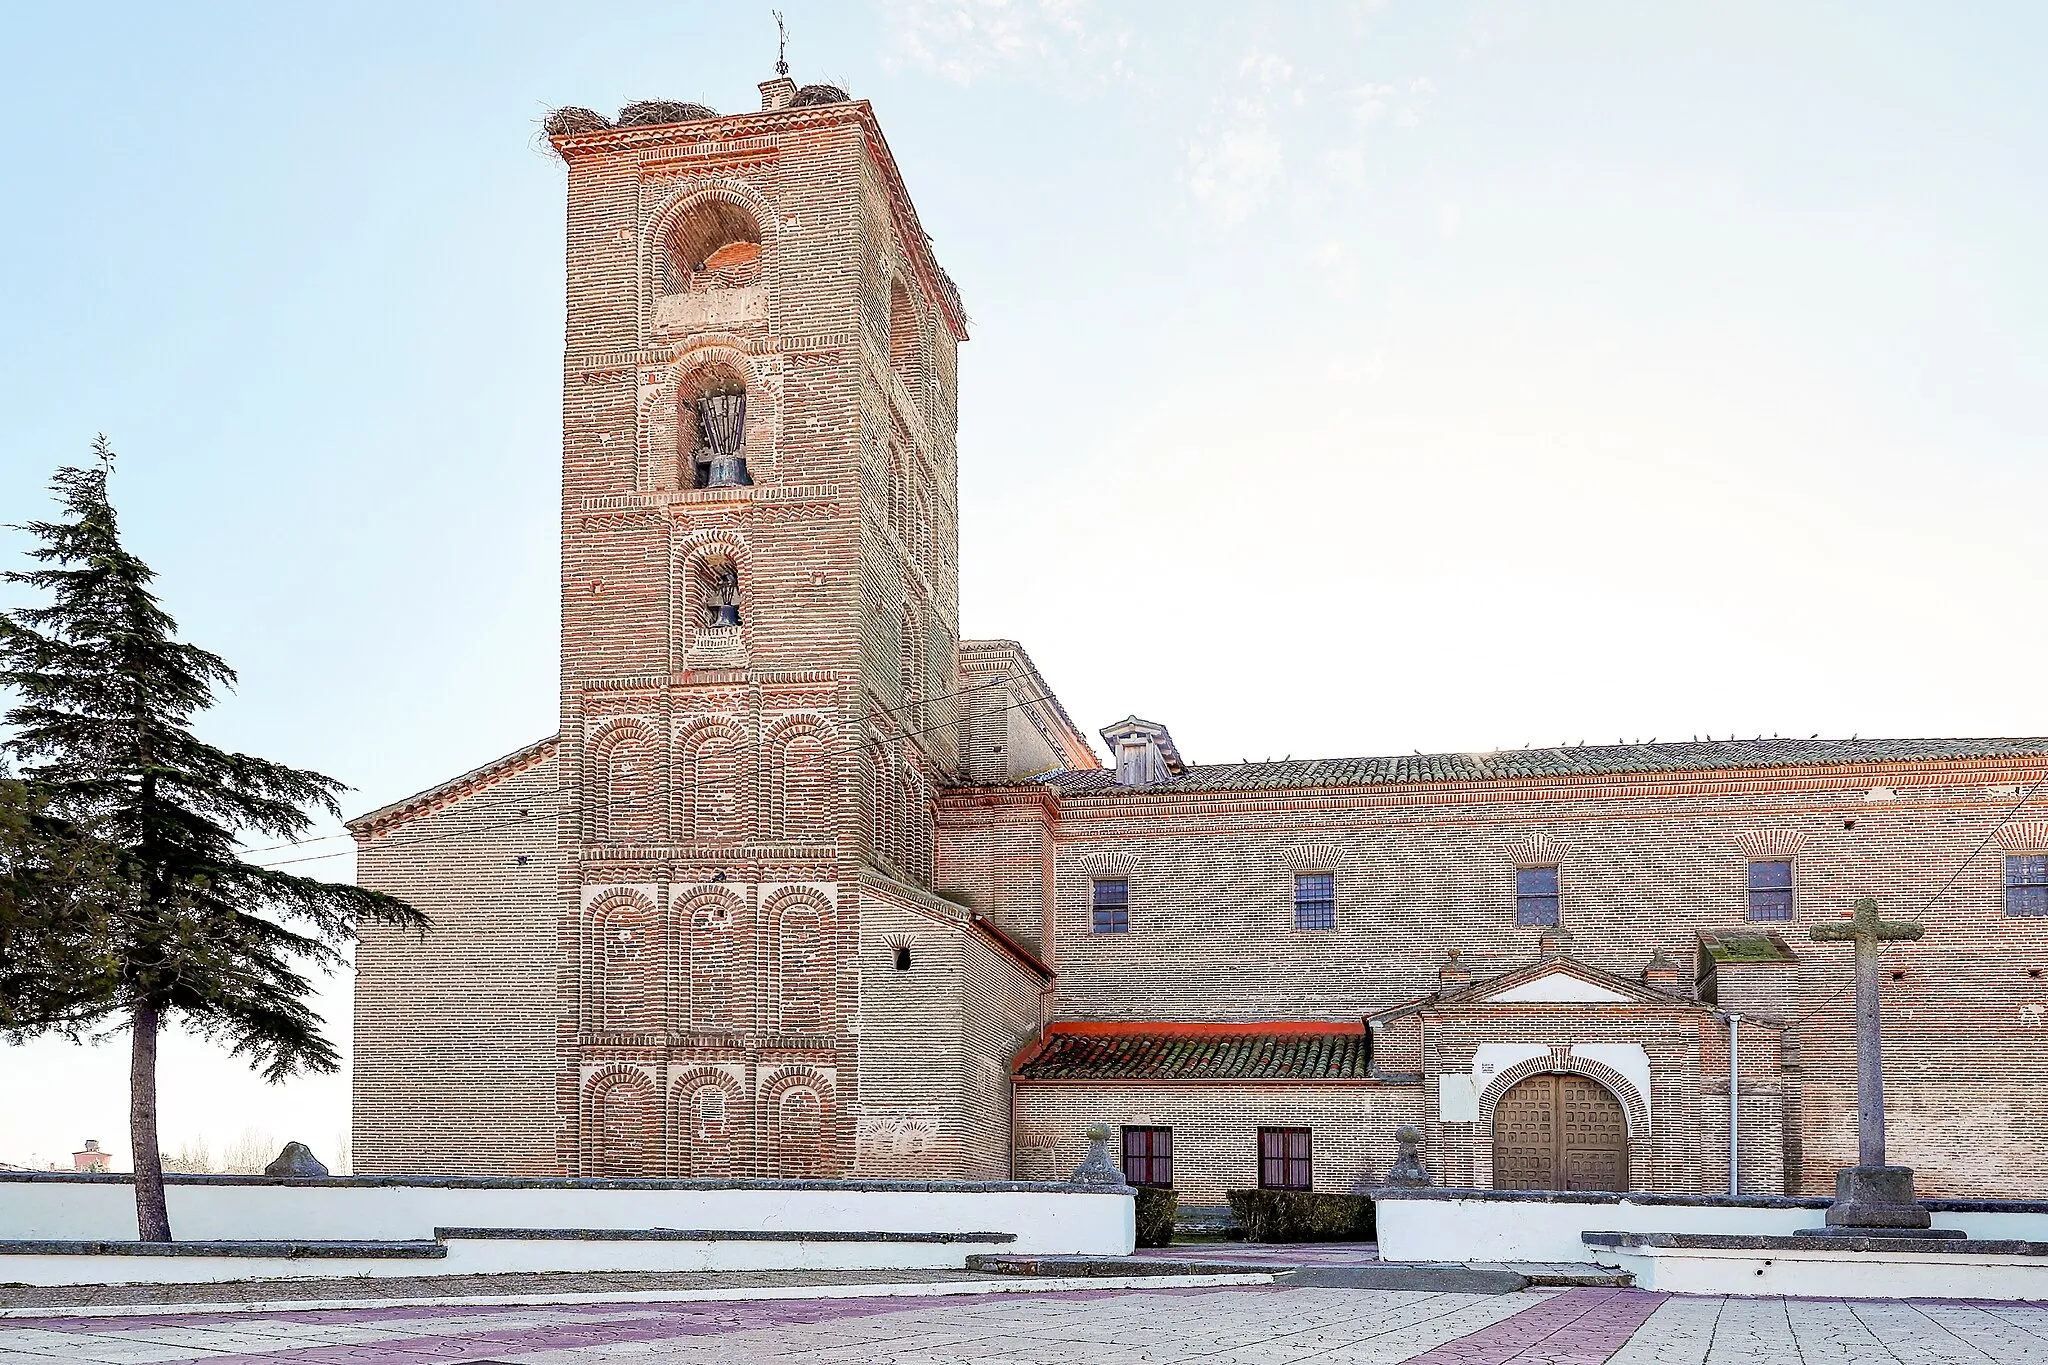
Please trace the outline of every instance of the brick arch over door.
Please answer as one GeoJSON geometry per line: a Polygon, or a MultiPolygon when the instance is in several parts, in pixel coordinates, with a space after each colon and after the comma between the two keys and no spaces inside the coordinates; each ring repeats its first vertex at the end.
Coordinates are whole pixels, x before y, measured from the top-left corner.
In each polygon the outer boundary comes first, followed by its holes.
{"type": "Polygon", "coordinates": [[[584,913],[585,1025],[596,1030],[614,1032],[656,1032],[662,1027],[664,983],[662,923],[655,905],[638,891],[619,889],[605,893],[593,901],[584,913]]]}
{"type": "Polygon", "coordinates": [[[763,921],[770,933],[770,1001],[777,1030],[787,1034],[821,1034],[833,1028],[833,988],[837,971],[832,951],[833,919],[830,905],[818,892],[805,888],[787,888],[774,894],[763,910],[763,921]]]}
{"type": "Polygon", "coordinates": [[[836,1112],[834,1088],[830,1080],[810,1067],[797,1066],[772,1075],[761,1089],[760,1112],[767,1126],[766,1166],[770,1175],[780,1178],[815,1178],[833,1175],[842,1166],[836,1155],[836,1112]]]}
{"type": "Polygon", "coordinates": [[[743,1176],[751,1173],[751,1107],[743,1084],[725,1070],[700,1066],[674,1077],[670,1090],[671,1169],[681,1178],[703,1178],[743,1176]]]}
{"type": "Polygon", "coordinates": [[[765,734],[762,749],[768,768],[767,794],[769,803],[768,837],[787,843],[830,842],[835,835],[839,773],[833,752],[836,730],[820,715],[794,715],[777,720],[765,734]]]}
{"type": "Polygon", "coordinates": [[[599,843],[627,844],[659,841],[664,823],[659,779],[661,760],[657,738],[650,726],[635,718],[609,721],[586,742],[584,766],[585,835],[599,843]]]}
{"type": "Polygon", "coordinates": [[[1480,1095],[1478,1134],[1475,1155],[1475,1186],[1492,1189],[1495,1180],[1493,1145],[1495,1113],[1499,1100],[1524,1079],[1541,1074],[1573,1074],[1592,1080],[1608,1092],[1621,1104],[1627,1127],[1627,1161],[1630,1186],[1638,1189],[1653,1169],[1648,1100],[1630,1079],[1607,1065],[1585,1058],[1553,1053],[1548,1056],[1528,1059],[1502,1070],[1480,1095]]]}
{"type": "Polygon", "coordinates": [[[580,1109],[582,1119],[581,1174],[600,1177],[640,1177],[656,1175],[659,1138],[656,1084],[650,1076],[637,1067],[617,1066],[602,1070],[585,1081],[580,1109]]]}

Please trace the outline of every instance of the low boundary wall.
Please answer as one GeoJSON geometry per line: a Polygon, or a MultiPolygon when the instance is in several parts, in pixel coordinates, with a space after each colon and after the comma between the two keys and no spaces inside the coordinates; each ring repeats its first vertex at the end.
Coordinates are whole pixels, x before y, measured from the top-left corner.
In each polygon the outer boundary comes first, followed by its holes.
{"type": "MultiPolygon", "coordinates": [[[[637,1265],[664,1245],[669,1260],[756,1258],[735,1268],[777,1268],[783,1260],[813,1268],[898,1268],[963,1263],[967,1253],[992,1247],[1024,1254],[1123,1256],[1135,1246],[1134,1201],[1129,1187],[1058,1183],[726,1180],[533,1180],[486,1178],[168,1176],[165,1201],[179,1241],[354,1244],[431,1242],[449,1231],[468,1248],[422,1273],[459,1273],[447,1260],[499,1260],[516,1248],[526,1269],[559,1256],[567,1269],[605,1269],[598,1261],[623,1257],[637,1265]],[[604,1236],[655,1230],[729,1234],[712,1241],[604,1236]],[[522,1230],[513,1237],[491,1237],[493,1230],[522,1230]]],[[[132,1242],[138,1235],[129,1176],[0,1172],[0,1243],[132,1242]]],[[[321,1274],[317,1261],[296,1264],[294,1274],[321,1274]]],[[[154,1278],[147,1266],[131,1278],[154,1278]]]]}
{"type": "MultiPolygon", "coordinates": [[[[1592,1258],[1580,1235],[1589,1231],[1697,1233],[1743,1236],[1786,1236],[1820,1224],[1828,1199],[1761,1196],[1714,1196],[1425,1188],[1376,1191],[1377,1237],[1381,1258],[1391,1261],[1484,1261],[1585,1262],[1592,1258]]],[[[2048,1242],[2048,1202],[1925,1199],[1936,1228],[1958,1228],[1974,1239],[2048,1242]]]]}

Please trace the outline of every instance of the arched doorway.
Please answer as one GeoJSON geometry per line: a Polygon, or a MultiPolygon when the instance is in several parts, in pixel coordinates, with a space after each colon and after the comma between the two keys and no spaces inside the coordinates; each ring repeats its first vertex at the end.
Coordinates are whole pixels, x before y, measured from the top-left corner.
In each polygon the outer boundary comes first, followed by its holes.
{"type": "Polygon", "coordinates": [[[1608,1191],[1628,1189],[1627,1122],[1624,1106],[1609,1090],[1589,1078],[1573,1074],[1537,1074],[1511,1087],[1495,1104],[1493,1124],[1493,1164],[1495,1189],[1520,1189],[1608,1191]]]}

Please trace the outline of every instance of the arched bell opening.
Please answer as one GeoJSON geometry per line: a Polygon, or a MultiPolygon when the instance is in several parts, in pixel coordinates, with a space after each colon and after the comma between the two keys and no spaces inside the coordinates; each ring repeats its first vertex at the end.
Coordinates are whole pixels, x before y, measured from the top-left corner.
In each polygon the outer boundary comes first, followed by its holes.
{"type": "Polygon", "coordinates": [[[730,199],[706,197],[688,205],[675,217],[666,234],[662,288],[664,294],[704,293],[722,289],[744,288],[761,282],[763,252],[761,227],[750,210],[730,199]]]}

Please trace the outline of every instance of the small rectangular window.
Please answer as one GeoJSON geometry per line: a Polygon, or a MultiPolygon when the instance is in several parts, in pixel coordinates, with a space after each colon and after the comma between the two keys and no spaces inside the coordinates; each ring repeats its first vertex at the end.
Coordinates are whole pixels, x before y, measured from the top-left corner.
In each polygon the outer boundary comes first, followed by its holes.
{"type": "Polygon", "coordinates": [[[1334,877],[1330,874],[1298,874],[1295,879],[1295,929],[1300,930],[1330,929],[1334,927],[1334,877]]]}
{"type": "Polygon", "coordinates": [[[2008,855],[2005,859],[2005,913],[2011,916],[2048,916],[2048,854],[2008,855]]]}
{"type": "Polygon", "coordinates": [[[1098,879],[1093,882],[1092,925],[1094,933],[1127,933],[1129,928],[1128,913],[1128,881],[1124,879],[1098,879]]]}
{"type": "Polygon", "coordinates": [[[1760,861],[1748,863],[1748,919],[1754,921],[1786,921],[1792,919],[1793,901],[1792,865],[1791,861],[1760,861]]]}
{"type": "Polygon", "coordinates": [[[1143,1185],[1165,1187],[1173,1183],[1171,1129],[1166,1127],[1139,1127],[1127,1126],[1123,1128],[1124,1170],[1127,1183],[1136,1186],[1143,1185]]]}
{"type": "Polygon", "coordinates": [[[1520,868],[1516,873],[1516,895],[1517,925],[1551,928],[1560,924],[1559,874],[1556,866],[1520,868]]]}
{"type": "Polygon", "coordinates": [[[1259,1152],[1259,1183],[1261,1188],[1299,1190],[1312,1189],[1310,1130],[1306,1128],[1262,1128],[1258,1130],[1259,1152]]]}

